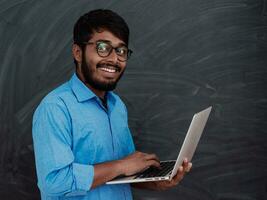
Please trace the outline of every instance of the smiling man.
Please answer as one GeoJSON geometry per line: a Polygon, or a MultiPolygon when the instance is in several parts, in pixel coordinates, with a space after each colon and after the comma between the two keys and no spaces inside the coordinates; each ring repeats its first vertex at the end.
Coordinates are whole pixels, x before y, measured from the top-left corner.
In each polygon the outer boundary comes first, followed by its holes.
{"type": "MultiPolygon", "coordinates": [[[[120,175],[131,175],[144,170],[151,166],[160,167],[159,161],[156,155],[136,151],[128,125],[127,110],[121,99],[113,92],[126,67],[126,63],[132,52],[128,47],[129,31],[127,24],[119,15],[109,10],[95,10],[82,15],[74,26],[74,41],[72,49],[76,70],[70,80],[48,94],[42,101],[34,113],[33,122],[33,139],[38,182],[42,200],[60,200],[64,199],[73,200],[107,200],[111,199],[122,200],[132,199],[131,184],[106,185],[105,183],[120,175]]],[[[190,170],[192,164],[185,161],[172,181],[164,181],[134,184],[132,186],[157,190],[163,190],[177,185],[186,172],[190,170]]]]}

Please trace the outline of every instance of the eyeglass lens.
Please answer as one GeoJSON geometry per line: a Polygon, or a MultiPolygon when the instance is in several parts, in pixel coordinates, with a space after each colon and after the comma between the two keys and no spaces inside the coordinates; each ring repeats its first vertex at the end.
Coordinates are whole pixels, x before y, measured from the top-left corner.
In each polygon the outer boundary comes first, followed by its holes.
{"type": "Polygon", "coordinates": [[[97,53],[102,57],[106,57],[110,55],[113,49],[115,49],[115,51],[118,56],[120,60],[124,61],[128,59],[129,57],[129,51],[127,47],[126,46],[122,46],[114,48],[112,45],[106,42],[100,41],[101,42],[97,42],[96,47],[97,53]]]}

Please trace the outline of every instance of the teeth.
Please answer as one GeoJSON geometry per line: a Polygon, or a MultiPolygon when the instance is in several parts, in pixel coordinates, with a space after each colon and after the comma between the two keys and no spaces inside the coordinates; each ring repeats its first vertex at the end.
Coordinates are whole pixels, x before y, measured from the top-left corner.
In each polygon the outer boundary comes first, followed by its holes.
{"type": "Polygon", "coordinates": [[[101,70],[112,73],[115,73],[117,71],[114,69],[104,68],[100,68],[101,70]]]}

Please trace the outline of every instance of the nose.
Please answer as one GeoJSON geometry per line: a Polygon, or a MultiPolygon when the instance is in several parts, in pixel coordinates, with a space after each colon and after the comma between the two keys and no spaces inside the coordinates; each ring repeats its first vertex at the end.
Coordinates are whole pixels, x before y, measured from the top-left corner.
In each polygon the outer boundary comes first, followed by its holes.
{"type": "Polygon", "coordinates": [[[118,55],[116,53],[114,48],[113,48],[109,56],[108,55],[108,60],[113,61],[115,63],[119,62],[118,61],[118,55]]]}

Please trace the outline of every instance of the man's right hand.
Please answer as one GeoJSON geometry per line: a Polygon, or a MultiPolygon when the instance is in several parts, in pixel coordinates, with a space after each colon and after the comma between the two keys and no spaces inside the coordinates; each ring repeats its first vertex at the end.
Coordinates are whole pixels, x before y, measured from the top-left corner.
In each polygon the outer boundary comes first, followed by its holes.
{"type": "Polygon", "coordinates": [[[136,152],[120,160],[121,169],[123,173],[123,175],[129,176],[137,173],[143,171],[151,166],[153,166],[159,168],[160,166],[160,162],[158,158],[155,154],[149,154],[136,151],[136,152]]]}
{"type": "Polygon", "coordinates": [[[116,160],[108,162],[101,163],[94,165],[94,179],[91,188],[94,188],[107,182],[111,180],[120,175],[124,175],[129,176],[135,174],[144,170],[152,166],[156,167],[160,167],[160,165],[159,160],[155,154],[148,154],[136,151],[136,152],[120,160],[116,160]]]}

